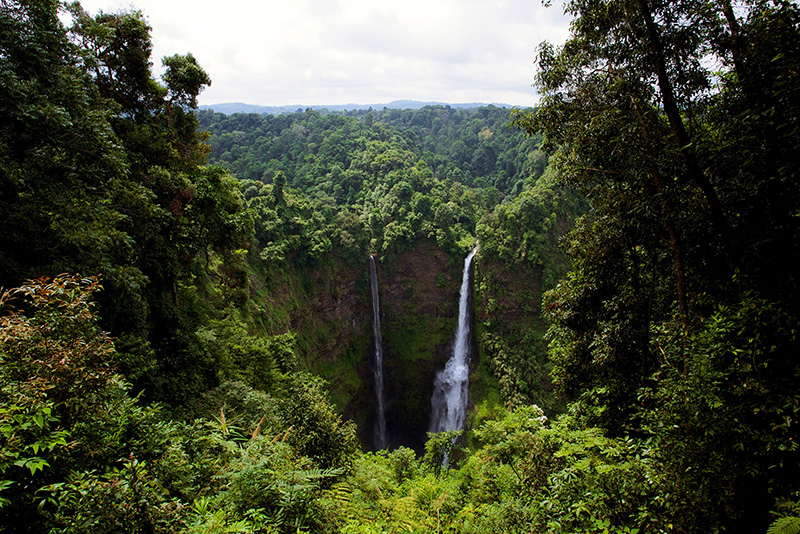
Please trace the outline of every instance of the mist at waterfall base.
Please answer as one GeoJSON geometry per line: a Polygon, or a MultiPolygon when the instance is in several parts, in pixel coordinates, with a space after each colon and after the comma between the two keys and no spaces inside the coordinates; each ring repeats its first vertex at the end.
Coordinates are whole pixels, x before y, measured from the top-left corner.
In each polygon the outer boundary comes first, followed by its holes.
{"type": "Polygon", "coordinates": [[[472,261],[477,251],[475,247],[465,259],[459,298],[459,314],[457,328],[453,345],[453,354],[446,364],[444,369],[437,373],[434,383],[434,389],[431,401],[432,414],[430,428],[431,433],[463,429],[465,423],[469,402],[469,366],[471,357],[472,337],[471,286],[471,273],[472,261]]]}
{"type": "Polygon", "coordinates": [[[376,265],[374,257],[370,255],[370,283],[372,300],[373,318],[374,362],[374,368],[373,372],[376,401],[376,416],[374,434],[374,446],[377,451],[387,447],[384,389],[382,340],[380,322],[380,307],[376,265]]]}

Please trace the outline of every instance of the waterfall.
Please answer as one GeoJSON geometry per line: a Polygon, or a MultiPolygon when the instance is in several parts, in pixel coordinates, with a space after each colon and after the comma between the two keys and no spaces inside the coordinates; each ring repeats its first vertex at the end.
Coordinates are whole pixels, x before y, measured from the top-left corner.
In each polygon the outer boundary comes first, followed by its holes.
{"type": "Polygon", "coordinates": [[[374,434],[376,450],[381,450],[387,448],[386,435],[385,404],[384,395],[383,358],[380,322],[380,311],[377,276],[376,267],[374,257],[370,254],[370,279],[373,313],[373,334],[375,346],[374,380],[377,408],[377,414],[374,434]]]}
{"type": "Polygon", "coordinates": [[[462,429],[465,423],[468,404],[468,387],[470,352],[472,337],[470,321],[471,316],[470,303],[470,270],[473,258],[477,251],[477,246],[465,259],[460,291],[458,324],[453,345],[453,353],[443,370],[437,373],[434,383],[434,390],[431,401],[432,407],[431,432],[438,432],[462,429]]]}

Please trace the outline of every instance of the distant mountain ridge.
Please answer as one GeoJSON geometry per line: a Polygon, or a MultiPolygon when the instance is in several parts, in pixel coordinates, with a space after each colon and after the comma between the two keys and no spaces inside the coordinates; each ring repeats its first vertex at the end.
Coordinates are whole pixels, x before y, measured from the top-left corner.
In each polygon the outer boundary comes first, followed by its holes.
{"type": "Polygon", "coordinates": [[[500,108],[509,108],[514,107],[507,104],[494,103],[490,104],[484,103],[448,103],[431,101],[427,102],[411,100],[399,100],[391,102],[365,105],[352,103],[340,105],[301,105],[267,106],[248,104],[239,102],[204,105],[199,106],[200,110],[210,109],[216,112],[225,114],[244,113],[269,114],[274,115],[291,113],[307,109],[322,110],[327,110],[332,112],[370,109],[379,110],[386,108],[391,109],[420,109],[426,106],[447,106],[454,108],[467,109],[485,107],[490,105],[500,108]]]}

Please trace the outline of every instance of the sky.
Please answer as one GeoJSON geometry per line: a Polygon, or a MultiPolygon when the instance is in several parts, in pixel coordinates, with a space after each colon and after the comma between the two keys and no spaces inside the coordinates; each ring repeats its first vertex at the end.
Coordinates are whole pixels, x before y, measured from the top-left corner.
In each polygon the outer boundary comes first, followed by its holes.
{"type": "Polygon", "coordinates": [[[140,9],[152,27],[154,73],[159,73],[162,56],[192,53],[213,81],[200,95],[200,105],[236,102],[268,106],[368,104],[387,103],[396,100],[436,101],[450,103],[493,103],[532,107],[537,101],[534,82],[536,51],[542,41],[561,45],[568,36],[569,20],[563,15],[559,2],[547,9],[537,0],[96,0],[80,0],[89,13],[140,9]]]}

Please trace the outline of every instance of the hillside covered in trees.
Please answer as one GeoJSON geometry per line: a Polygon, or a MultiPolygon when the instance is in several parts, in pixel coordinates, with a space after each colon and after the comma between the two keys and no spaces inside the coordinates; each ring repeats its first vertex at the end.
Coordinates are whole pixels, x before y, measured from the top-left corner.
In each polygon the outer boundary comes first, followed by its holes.
{"type": "Polygon", "coordinates": [[[543,96],[538,110],[429,106],[413,110],[301,111],[274,116],[197,111],[197,96],[212,80],[191,54],[163,57],[164,75],[154,78],[150,28],[141,12],[87,14],[77,3],[11,0],[0,3],[0,444],[0,532],[344,532],[654,532],[800,532],[798,273],[800,226],[797,155],[800,151],[800,9],[788,1],[725,2],[567,1],[564,9],[575,18],[564,47],[540,46],[536,87],[543,96]],[[464,429],[429,433],[434,378],[451,354],[465,257],[476,246],[470,316],[474,325],[467,422],[464,429]],[[376,264],[384,354],[387,448],[377,446],[369,256],[376,264]]]}

